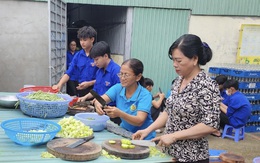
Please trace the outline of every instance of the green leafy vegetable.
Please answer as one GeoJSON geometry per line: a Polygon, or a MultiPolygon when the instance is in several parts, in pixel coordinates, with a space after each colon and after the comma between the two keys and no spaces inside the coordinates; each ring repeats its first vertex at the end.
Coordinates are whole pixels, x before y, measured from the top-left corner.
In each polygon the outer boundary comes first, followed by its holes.
{"type": "Polygon", "coordinates": [[[39,91],[32,93],[26,96],[26,98],[36,100],[52,101],[64,101],[64,99],[60,97],[56,94],[52,93],[44,92],[40,90],[39,91]]]}

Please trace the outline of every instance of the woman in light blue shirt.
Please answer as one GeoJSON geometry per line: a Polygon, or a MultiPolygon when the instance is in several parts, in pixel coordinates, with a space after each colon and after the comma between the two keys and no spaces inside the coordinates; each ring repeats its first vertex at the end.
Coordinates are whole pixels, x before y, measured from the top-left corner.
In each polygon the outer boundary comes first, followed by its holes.
{"type": "MultiPolygon", "coordinates": [[[[121,66],[120,72],[118,75],[120,79],[120,84],[117,84],[111,87],[102,97],[107,103],[112,102],[116,102],[116,106],[106,106],[102,111],[102,107],[100,103],[94,100],[94,103],[97,113],[102,115],[106,113],[110,118],[120,117],[122,121],[120,125],[123,129],[124,128],[129,131],[134,133],[138,130],[147,128],[153,121],[151,117],[150,109],[151,107],[152,97],[150,93],[147,89],[142,86],[144,79],[142,75],[143,71],[143,63],[137,59],[133,58],[123,62],[121,66]]],[[[154,138],[156,134],[155,132],[152,132],[144,139],[148,140],[154,138]]]]}

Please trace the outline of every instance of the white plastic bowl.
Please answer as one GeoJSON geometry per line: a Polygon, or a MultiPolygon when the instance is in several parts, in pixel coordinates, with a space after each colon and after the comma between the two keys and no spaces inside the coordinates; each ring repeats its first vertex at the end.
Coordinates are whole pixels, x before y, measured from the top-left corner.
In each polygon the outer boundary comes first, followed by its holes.
{"type": "Polygon", "coordinates": [[[0,96],[0,105],[4,107],[13,108],[14,108],[16,103],[17,103],[18,100],[16,96],[14,95],[6,95],[4,96],[0,96]]]}
{"type": "Polygon", "coordinates": [[[75,119],[77,119],[84,123],[86,125],[93,129],[93,131],[101,131],[105,129],[106,127],[106,123],[109,119],[110,118],[106,115],[99,115],[96,113],[78,113],[76,114],[75,115],[75,119]]]}

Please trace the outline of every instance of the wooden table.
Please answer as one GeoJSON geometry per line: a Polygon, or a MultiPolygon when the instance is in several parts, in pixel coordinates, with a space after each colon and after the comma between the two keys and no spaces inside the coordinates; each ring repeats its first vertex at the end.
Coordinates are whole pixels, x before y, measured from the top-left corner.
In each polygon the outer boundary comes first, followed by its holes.
{"type": "MultiPolygon", "coordinates": [[[[0,162],[9,162],[16,163],[14,162],[21,163],[25,162],[28,163],[45,162],[52,163],[56,163],[67,162],[69,161],[65,161],[58,158],[52,159],[41,158],[41,153],[47,151],[46,149],[46,145],[28,147],[19,145],[10,140],[4,132],[4,131],[1,127],[0,132],[0,162]]],[[[15,118],[30,117],[28,116],[23,114],[20,110],[21,109],[12,109],[4,108],[0,106],[0,122],[10,119],[15,118]]],[[[94,142],[100,145],[105,141],[109,139],[121,139],[122,137],[109,132],[106,130],[104,130],[100,132],[94,132],[95,137],[94,142]]],[[[171,162],[171,158],[170,156],[162,157],[157,156],[155,157],[149,157],[145,159],[137,160],[125,160],[123,159],[119,161],[118,162],[171,162]]],[[[93,162],[112,163],[117,162],[117,161],[118,160],[108,159],[102,156],[99,157],[99,158],[95,160],[89,161],[87,162],[93,162]]],[[[5,95],[14,94],[16,93],[0,92],[0,95],[5,95]]],[[[49,120],[57,122],[62,118],[55,118],[53,119],[47,119],[49,120]]],[[[68,116],[70,115],[66,115],[64,116],[68,116]]]]}

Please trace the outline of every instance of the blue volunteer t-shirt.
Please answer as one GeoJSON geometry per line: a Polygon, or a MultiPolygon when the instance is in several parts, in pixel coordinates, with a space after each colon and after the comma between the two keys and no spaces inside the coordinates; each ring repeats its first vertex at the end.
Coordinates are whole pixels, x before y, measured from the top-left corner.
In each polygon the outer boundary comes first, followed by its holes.
{"type": "Polygon", "coordinates": [[[120,83],[120,80],[118,76],[117,75],[120,71],[120,66],[117,64],[111,59],[111,60],[104,72],[104,70],[103,68],[99,69],[98,70],[96,73],[96,81],[93,88],[99,95],[103,95],[109,88],[117,83],[120,83]]]}
{"type": "MultiPolygon", "coordinates": [[[[126,129],[129,131],[134,133],[139,130],[147,128],[147,127],[153,123],[153,121],[151,117],[150,109],[152,104],[152,97],[150,92],[145,88],[138,84],[138,86],[132,97],[129,99],[126,98],[125,93],[126,89],[119,83],[111,87],[106,93],[106,94],[111,100],[112,101],[116,101],[116,107],[123,111],[124,112],[131,115],[137,115],[137,111],[142,111],[147,113],[147,117],[144,123],[140,126],[134,126],[128,123],[128,122],[121,118],[122,121],[120,125],[121,127],[126,129]]],[[[155,131],[152,131],[145,139],[145,140],[149,140],[155,137],[156,135],[155,131]]]]}
{"type": "MultiPolygon", "coordinates": [[[[74,54],[71,53],[71,51],[67,51],[67,69],[69,69],[69,67],[74,57],[77,53],[77,52],[76,50],[74,54]]],[[[78,73],[77,71],[73,71],[73,74],[71,74],[70,79],[71,80],[77,81],[78,73]]]]}
{"type": "Polygon", "coordinates": [[[76,54],[75,55],[68,70],[67,69],[66,73],[68,76],[72,76],[75,72],[77,75],[77,76],[76,80],[80,83],[86,81],[90,81],[95,80],[96,71],[98,70],[98,67],[95,66],[94,61],[90,56],[87,56],[84,50],[85,49],[82,49],[76,54]]]}
{"type": "MultiPolygon", "coordinates": [[[[120,71],[120,66],[117,64],[111,59],[111,60],[105,70],[103,68],[99,69],[98,70],[96,73],[96,82],[95,82],[93,90],[97,92],[99,95],[103,95],[109,88],[118,83],[120,83],[120,80],[118,76],[117,75],[120,71]]],[[[115,102],[110,102],[109,105],[111,106],[115,106],[115,102]]]]}
{"type": "Polygon", "coordinates": [[[236,128],[240,127],[245,126],[251,113],[251,105],[249,101],[244,94],[238,91],[228,97],[227,105],[228,107],[226,115],[228,116],[230,125],[231,125],[236,128]]]}

